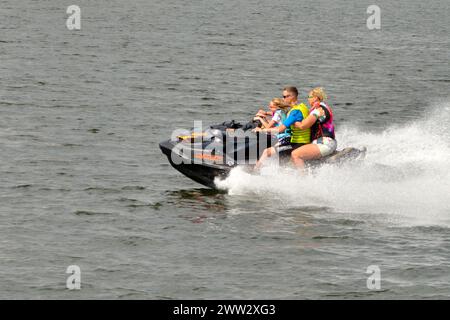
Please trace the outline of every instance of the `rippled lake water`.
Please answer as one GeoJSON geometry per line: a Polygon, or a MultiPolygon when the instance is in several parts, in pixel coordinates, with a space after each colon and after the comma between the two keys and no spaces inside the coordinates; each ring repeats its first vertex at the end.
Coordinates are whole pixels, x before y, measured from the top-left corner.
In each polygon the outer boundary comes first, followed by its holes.
{"type": "Polygon", "coordinates": [[[24,1],[0,0],[0,298],[56,299],[323,299],[450,298],[450,206],[447,199],[450,192],[450,76],[449,1],[443,0],[429,1],[319,1],[269,0],[229,1],[204,0],[184,1],[24,1]],[[279,94],[285,85],[297,85],[303,100],[311,87],[323,85],[336,114],[338,146],[367,146],[367,159],[361,166],[324,167],[314,176],[301,178],[290,170],[270,171],[256,178],[236,169],[222,185],[223,193],[206,189],[173,170],[157,145],[175,129],[192,127],[194,119],[213,124],[231,119],[245,120],[279,94]],[[81,8],[81,31],[66,29],[66,8],[75,3],[81,8]],[[72,264],[81,268],[81,290],[66,290],[66,268],[72,264]],[[374,4],[381,8],[381,30],[367,29],[367,6],[374,4]],[[381,290],[367,289],[367,267],[376,265],[381,270],[381,290]]]}

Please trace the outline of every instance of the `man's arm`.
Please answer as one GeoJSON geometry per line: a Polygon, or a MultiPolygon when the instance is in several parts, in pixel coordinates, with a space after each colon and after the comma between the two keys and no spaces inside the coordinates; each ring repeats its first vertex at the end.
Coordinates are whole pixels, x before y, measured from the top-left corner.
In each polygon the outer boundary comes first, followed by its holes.
{"type": "Polygon", "coordinates": [[[273,133],[280,133],[284,131],[296,122],[299,122],[303,120],[303,115],[300,110],[293,110],[290,114],[288,118],[279,126],[274,128],[259,130],[254,130],[257,131],[261,131],[273,133]]]}
{"type": "Polygon", "coordinates": [[[280,126],[267,129],[255,128],[254,131],[259,132],[265,132],[270,133],[277,134],[286,130],[286,126],[283,124],[280,125],[280,126]]]}
{"type": "Polygon", "coordinates": [[[303,120],[303,115],[301,111],[299,110],[293,110],[290,114],[288,118],[283,122],[283,125],[287,128],[291,126],[296,122],[299,122],[303,120]]]}

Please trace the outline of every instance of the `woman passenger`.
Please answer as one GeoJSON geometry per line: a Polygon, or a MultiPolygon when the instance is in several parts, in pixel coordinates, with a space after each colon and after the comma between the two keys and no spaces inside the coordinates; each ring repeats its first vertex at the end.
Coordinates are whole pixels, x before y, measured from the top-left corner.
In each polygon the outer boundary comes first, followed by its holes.
{"type": "Polygon", "coordinates": [[[331,108],[325,101],[327,97],[322,87],[316,87],[309,92],[308,101],[311,107],[309,116],[300,122],[295,122],[294,126],[299,129],[303,130],[311,127],[311,143],[298,148],[291,153],[291,159],[297,168],[303,169],[305,164],[305,160],[319,159],[334,153],[337,147],[337,143],[335,139],[335,130],[333,120],[333,113],[331,108]]]}

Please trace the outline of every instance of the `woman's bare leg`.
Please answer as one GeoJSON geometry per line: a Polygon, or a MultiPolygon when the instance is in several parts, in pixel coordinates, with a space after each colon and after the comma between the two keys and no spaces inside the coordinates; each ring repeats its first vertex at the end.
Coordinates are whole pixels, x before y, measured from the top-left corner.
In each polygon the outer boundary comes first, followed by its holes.
{"type": "Polygon", "coordinates": [[[321,158],[321,154],[319,149],[317,145],[315,144],[308,144],[298,148],[291,153],[291,159],[296,167],[301,170],[303,170],[305,165],[304,161],[307,160],[317,159],[321,158]]]}

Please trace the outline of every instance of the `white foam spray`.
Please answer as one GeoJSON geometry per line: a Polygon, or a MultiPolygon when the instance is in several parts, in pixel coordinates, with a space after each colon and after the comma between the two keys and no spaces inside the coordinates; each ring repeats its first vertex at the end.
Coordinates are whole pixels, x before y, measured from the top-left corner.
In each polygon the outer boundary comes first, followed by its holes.
{"type": "Polygon", "coordinates": [[[400,217],[412,224],[426,225],[443,224],[450,227],[450,103],[443,103],[424,115],[424,118],[404,125],[393,125],[379,133],[368,133],[350,126],[340,127],[337,133],[338,149],[350,146],[357,147],[366,146],[368,150],[364,161],[358,164],[348,164],[341,166],[324,165],[311,175],[301,176],[293,169],[268,167],[259,175],[248,174],[239,168],[234,169],[226,180],[216,182],[219,188],[228,190],[229,195],[237,194],[242,195],[249,194],[265,196],[273,195],[274,199],[279,198],[289,207],[307,207],[314,206],[330,208],[334,212],[353,214],[388,214],[394,221],[400,217]]]}

